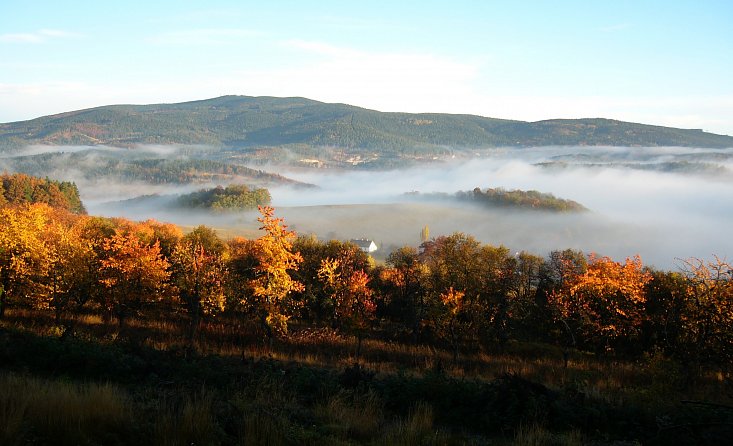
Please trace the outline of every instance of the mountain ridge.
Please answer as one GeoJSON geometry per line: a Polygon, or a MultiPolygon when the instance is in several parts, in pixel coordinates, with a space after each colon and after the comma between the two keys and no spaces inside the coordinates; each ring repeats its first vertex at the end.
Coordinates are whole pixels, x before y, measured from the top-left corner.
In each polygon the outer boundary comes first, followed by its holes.
{"type": "Polygon", "coordinates": [[[0,151],[17,149],[30,145],[106,145],[122,147],[151,144],[205,145],[230,149],[291,146],[334,147],[352,150],[371,150],[386,153],[430,153],[452,150],[510,147],[579,145],[596,146],[671,146],[717,148],[733,148],[733,137],[705,132],[699,129],[683,129],[621,121],[603,118],[551,119],[532,122],[502,119],[466,114],[383,112],[340,103],[327,103],[301,97],[281,98],[269,96],[229,96],[183,102],[142,105],[130,104],[108,105],[44,116],[24,121],[0,123],[0,151]]]}

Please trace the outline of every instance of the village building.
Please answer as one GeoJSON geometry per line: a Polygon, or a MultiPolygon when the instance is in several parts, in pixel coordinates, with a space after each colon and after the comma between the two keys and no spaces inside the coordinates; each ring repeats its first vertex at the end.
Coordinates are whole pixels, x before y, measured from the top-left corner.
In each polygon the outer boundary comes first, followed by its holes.
{"type": "Polygon", "coordinates": [[[367,253],[371,253],[379,249],[373,240],[365,239],[351,239],[350,242],[354,244],[360,248],[363,252],[367,253]]]}

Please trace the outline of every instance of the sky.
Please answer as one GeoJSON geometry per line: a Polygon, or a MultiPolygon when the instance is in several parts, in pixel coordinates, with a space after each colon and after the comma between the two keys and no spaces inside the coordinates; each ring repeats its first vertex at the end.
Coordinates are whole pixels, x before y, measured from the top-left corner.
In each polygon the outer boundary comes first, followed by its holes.
{"type": "Polygon", "coordinates": [[[142,104],[196,100],[231,94],[254,96],[299,96],[326,102],[339,102],[385,111],[462,113],[529,121],[557,118],[600,117],[683,128],[700,128],[710,132],[733,135],[733,1],[660,1],[491,1],[487,0],[415,1],[275,1],[86,1],[2,0],[0,7],[0,122],[18,121],[61,112],[111,104],[142,104]]]}

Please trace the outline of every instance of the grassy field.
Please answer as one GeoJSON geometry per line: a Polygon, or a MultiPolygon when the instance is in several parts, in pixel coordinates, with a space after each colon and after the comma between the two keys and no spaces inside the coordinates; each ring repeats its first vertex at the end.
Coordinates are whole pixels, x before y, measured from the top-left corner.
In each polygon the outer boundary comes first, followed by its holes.
{"type": "Polygon", "coordinates": [[[693,383],[685,383],[676,364],[656,356],[635,362],[601,360],[582,352],[572,352],[565,363],[561,349],[546,344],[512,343],[501,353],[467,349],[454,363],[449,350],[380,339],[366,340],[357,364],[356,340],[330,329],[294,328],[291,334],[269,346],[247,335],[248,328],[225,321],[206,324],[194,352],[186,347],[182,320],[151,321],[133,320],[123,335],[92,314],[65,321],[74,325],[74,336],[58,328],[44,313],[14,309],[0,327],[0,444],[112,445],[133,444],[185,445],[286,444],[493,444],[546,445],[605,444],[723,444],[733,435],[730,383],[712,372],[693,383]]]}

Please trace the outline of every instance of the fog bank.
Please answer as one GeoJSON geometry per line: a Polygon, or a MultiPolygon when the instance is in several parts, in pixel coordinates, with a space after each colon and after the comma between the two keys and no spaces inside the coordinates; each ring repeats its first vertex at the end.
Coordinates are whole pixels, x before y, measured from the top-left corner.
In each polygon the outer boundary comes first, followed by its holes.
{"type": "MultiPolygon", "coordinates": [[[[502,149],[479,152],[475,158],[450,160],[392,171],[301,169],[271,166],[268,170],[302,181],[318,185],[319,189],[271,188],[274,206],[293,228],[302,233],[312,233],[323,238],[371,238],[383,246],[418,245],[421,227],[429,225],[431,237],[461,231],[484,242],[543,255],[554,249],[572,248],[611,256],[619,260],[639,253],[646,263],[662,268],[675,268],[676,259],[694,256],[708,258],[714,255],[733,258],[733,240],[729,235],[733,212],[732,151],[676,148],[608,148],[560,147],[556,148],[502,149]],[[413,202],[403,193],[412,191],[452,193],[477,187],[536,190],[579,202],[592,211],[584,214],[552,214],[546,212],[480,208],[454,202],[413,202]]],[[[170,211],[159,205],[117,205],[103,202],[145,193],[184,193],[203,187],[199,184],[184,186],[110,185],[105,194],[101,185],[79,185],[89,212],[140,219],[155,218],[188,226],[206,224],[232,233],[257,230],[256,213],[216,215],[170,211]]]]}

